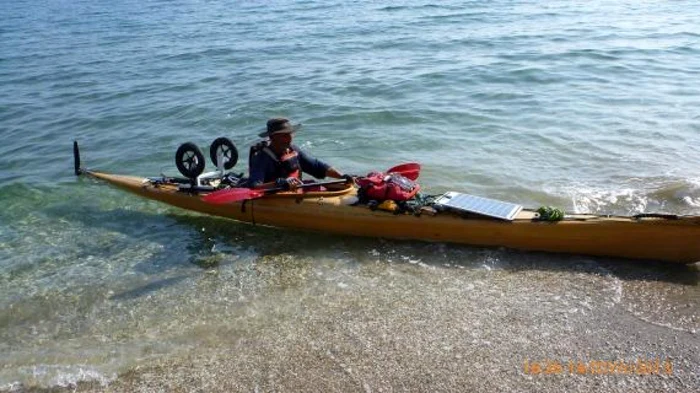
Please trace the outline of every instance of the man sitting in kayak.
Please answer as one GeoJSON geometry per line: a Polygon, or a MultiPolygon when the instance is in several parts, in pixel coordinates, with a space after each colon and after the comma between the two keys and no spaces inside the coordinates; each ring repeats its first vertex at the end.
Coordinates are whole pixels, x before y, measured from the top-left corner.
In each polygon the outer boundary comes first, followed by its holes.
{"type": "Polygon", "coordinates": [[[327,177],[342,178],[352,182],[352,176],[343,174],[327,164],[305,153],[292,143],[292,135],[298,130],[299,126],[293,126],[287,118],[272,118],[267,121],[267,130],[258,135],[263,138],[269,138],[269,142],[265,141],[252,147],[250,152],[249,167],[250,175],[247,186],[253,188],[279,188],[293,190],[302,184],[301,177],[303,172],[320,179],[327,177]]]}

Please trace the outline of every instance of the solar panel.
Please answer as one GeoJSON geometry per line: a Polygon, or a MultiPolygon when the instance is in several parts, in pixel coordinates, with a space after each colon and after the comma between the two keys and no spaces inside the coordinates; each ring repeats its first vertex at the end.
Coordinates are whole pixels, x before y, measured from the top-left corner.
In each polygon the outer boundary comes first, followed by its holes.
{"type": "Polygon", "coordinates": [[[436,200],[435,204],[438,206],[460,211],[469,212],[504,220],[512,221],[517,214],[522,210],[523,206],[507,202],[455,192],[447,192],[436,200]]]}

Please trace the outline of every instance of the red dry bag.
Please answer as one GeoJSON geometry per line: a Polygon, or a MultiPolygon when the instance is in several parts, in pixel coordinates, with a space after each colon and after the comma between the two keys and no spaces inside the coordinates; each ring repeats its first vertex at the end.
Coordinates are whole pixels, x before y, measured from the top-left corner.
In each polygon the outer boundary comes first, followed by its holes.
{"type": "Polygon", "coordinates": [[[364,197],[368,200],[373,200],[382,201],[386,200],[405,201],[413,198],[420,188],[419,184],[397,173],[386,174],[379,172],[371,172],[366,177],[358,178],[355,181],[362,191],[364,197]]]}

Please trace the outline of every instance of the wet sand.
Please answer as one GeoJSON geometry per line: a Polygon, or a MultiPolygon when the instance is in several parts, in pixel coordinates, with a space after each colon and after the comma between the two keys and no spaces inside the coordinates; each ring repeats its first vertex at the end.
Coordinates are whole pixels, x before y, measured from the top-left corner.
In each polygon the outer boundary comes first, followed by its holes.
{"type": "MultiPolygon", "coordinates": [[[[538,255],[517,255],[518,263],[492,267],[426,265],[420,262],[362,264],[350,275],[331,271],[321,272],[304,264],[284,267],[290,260],[274,259],[260,262],[256,274],[273,288],[267,295],[247,303],[240,313],[225,324],[192,323],[191,336],[200,338],[194,351],[162,358],[124,373],[106,387],[92,382],[40,391],[119,392],[341,391],[350,392],[444,391],[691,392],[700,389],[700,344],[697,293],[697,268],[637,267],[593,262],[584,259],[564,258],[570,264],[536,262],[538,255]],[[612,363],[611,369],[591,368],[591,360],[612,363]],[[310,287],[309,283],[327,283],[310,287]]],[[[231,277],[213,271],[212,279],[227,282],[231,277]]]]}

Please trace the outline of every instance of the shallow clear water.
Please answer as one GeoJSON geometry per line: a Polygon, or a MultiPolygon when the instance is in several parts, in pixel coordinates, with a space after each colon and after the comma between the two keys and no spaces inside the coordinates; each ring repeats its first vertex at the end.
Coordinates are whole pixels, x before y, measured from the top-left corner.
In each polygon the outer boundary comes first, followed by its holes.
{"type": "MultiPolygon", "coordinates": [[[[552,288],[555,308],[530,308],[556,320],[556,310],[619,307],[653,324],[687,332],[699,329],[697,273],[592,259],[283,232],[199,216],[140,199],[72,175],[71,141],[80,140],[85,165],[117,173],[144,175],[174,174],[173,155],[179,143],[192,140],[204,149],[219,135],[234,139],[243,157],[268,117],[283,115],[305,124],[296,141],[308,151],[346,171],[360,174],[412,160],[422,163],[421,186],[433,192],[455,190],[537,206],[550,203],[574,211],[610,213],[663,212],[700,215],[700,34],[696,2],[596,1],[587,3],[511,1],[404,2],[399,6],[366,2],[274,2],[233,4],[225,1],[5,2],[0,5],[0,351],[0,387],[21,383],[48,386],[84,379],[110,380],[116,372],[226,337],[219,331],[236,322],[252,328],[304,312],[278,297],[291,292],[311,309],[333,299],[352,301],[406,297],[423,287],[448,280],[455,291],[500,291],[502,296],[536,296],[514,287],[552,288]],[[571,296],[584,307],[572,306],[561,296],[571,296]],[[381,289],[392,282],[406,290],[381,289]]],[[[498,307],[497,298],[484,297],[482,306],[498,307]]]]}

